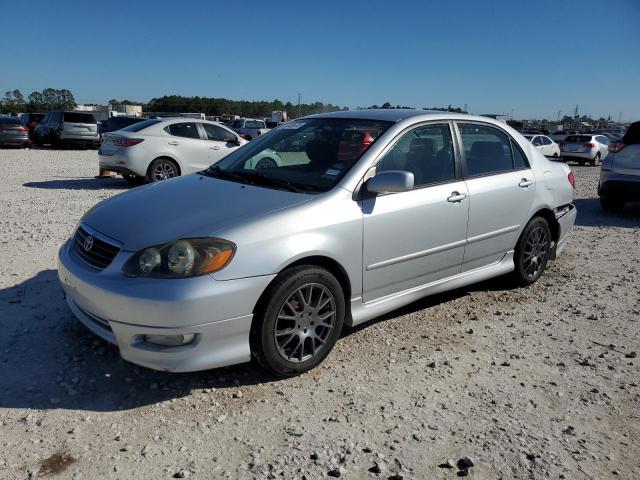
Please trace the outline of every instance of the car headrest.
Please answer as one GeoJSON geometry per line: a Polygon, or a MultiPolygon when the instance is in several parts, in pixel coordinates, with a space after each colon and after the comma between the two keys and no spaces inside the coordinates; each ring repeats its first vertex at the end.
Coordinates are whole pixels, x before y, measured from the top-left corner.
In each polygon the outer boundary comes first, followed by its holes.
{"type": "Polygon", "coordinates": [[[336,161],[336,149],[331,143],[321,140],[310,140],[306,145],[305,150],[311,164],[320,165],[327,165],[336,161]]]}
{"type": "Polygon", "coordinates": [[[416,138],[411,141],[409,151],[415,154],[430,155],[434,155],[436,148],[435,141],[430,138],[416,138]]]}

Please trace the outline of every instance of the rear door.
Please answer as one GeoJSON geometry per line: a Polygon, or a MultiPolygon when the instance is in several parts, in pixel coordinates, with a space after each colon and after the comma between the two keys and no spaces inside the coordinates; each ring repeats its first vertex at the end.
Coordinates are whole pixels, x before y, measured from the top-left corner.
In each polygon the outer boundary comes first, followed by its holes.
{"type": "Polygon", "coordinates": [[[163,130],[163,136],[167,149],[170,153],[179,163],[182,170],[181,174],[186,174],[205,169],[210,165],[207,145],[199,130],[196,122],[177,122],[166,126],[163,130]]]}
{"type": "Polygon", "coordinates": [[[208,149],[208,161],[209,165],[213,165],[233,151],[238,148],[237,137],[234,133],[220,126],[208,123],[200,123],[200,126],[206,139],[205,141],[208,149]]]}
{"type": "Polygon", "coordinates": [[[513,250],[521,230],[527,222],[536,188],[536,180],[527,160],[515,141],[503,130],[495,126],[476,122],[458,122],[457,126],[463,155],[463,167],[469,198],[469,221],[467,233],[467,245],[465,249],[462,271],[467,271],[500,261],[509,250],[513,250]]]}
{"type": "Polygon", "coordinates": [[[385,153],[376,167],[377,172],[388,170],[402,170],[414,173],[414,187],[411,191],[380,195],[359,201],[363,213],[363,301],[367,302],[454,275],[459,273],[463,259],[468,217],[469,205],[465,183],[460,177],[459,164],[456,159],[449,123],[427,124],[413,128],[406,133],[385,153]]]}

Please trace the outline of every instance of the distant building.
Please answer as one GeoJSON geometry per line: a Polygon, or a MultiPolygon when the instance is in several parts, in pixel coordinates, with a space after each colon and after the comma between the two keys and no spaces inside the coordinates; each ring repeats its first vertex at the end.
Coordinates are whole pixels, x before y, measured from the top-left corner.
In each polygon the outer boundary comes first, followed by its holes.
{"type": "Polygon", "coordinates": [[[142,116],[142,105],[110,105],[106,106],[102,105],[90,105],[78,104],[75,109],[76,111],[80,111],[93,113],[97,121],[107,120],[109,117],[125,115],[130,116],[142,116]]]}

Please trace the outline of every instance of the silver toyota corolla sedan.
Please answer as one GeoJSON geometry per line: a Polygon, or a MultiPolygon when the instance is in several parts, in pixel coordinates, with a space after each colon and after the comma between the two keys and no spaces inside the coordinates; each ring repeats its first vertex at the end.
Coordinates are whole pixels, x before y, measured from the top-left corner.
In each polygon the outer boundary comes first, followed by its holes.
{"type": "Polygon", "coordinates": [[[71,311],[94,333],[118,346],[123,358],[137,364],[167,371],[195,371],[255,360],[278,375],[294,375],[315,367],[329,354],[345,325],[355,326],[428,295],[509,273],[516,285],[529,285],[538,279],[548,263],[561,253],[576,216],[573,199],[574,176],[565,164],[548,160],[521,135],[503,123],[488,118],[448,113],[405,110],[367,110],[315,115],[284,124],[239,149],[211,167],[200,172],[132,190],[99,203],[84,215],[70,239],[59,250],[59,276],[71,311]],[[271,168],[255,169],[255,157],[277,154],[279,162],[271,168]]]}

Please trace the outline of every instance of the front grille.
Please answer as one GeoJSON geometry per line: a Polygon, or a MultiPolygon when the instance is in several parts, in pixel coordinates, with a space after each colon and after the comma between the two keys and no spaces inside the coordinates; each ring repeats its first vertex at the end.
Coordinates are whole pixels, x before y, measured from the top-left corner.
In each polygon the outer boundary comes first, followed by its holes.
{"type": "Polygon", "coordinates": [[[104,269],[109,265],[120,250],[120,248],[96,237],[87,232],[83,227],[79,227],[75,237],[75,249],[78,254],[86,263],[95,268],[100,269],[104,269]]]}

